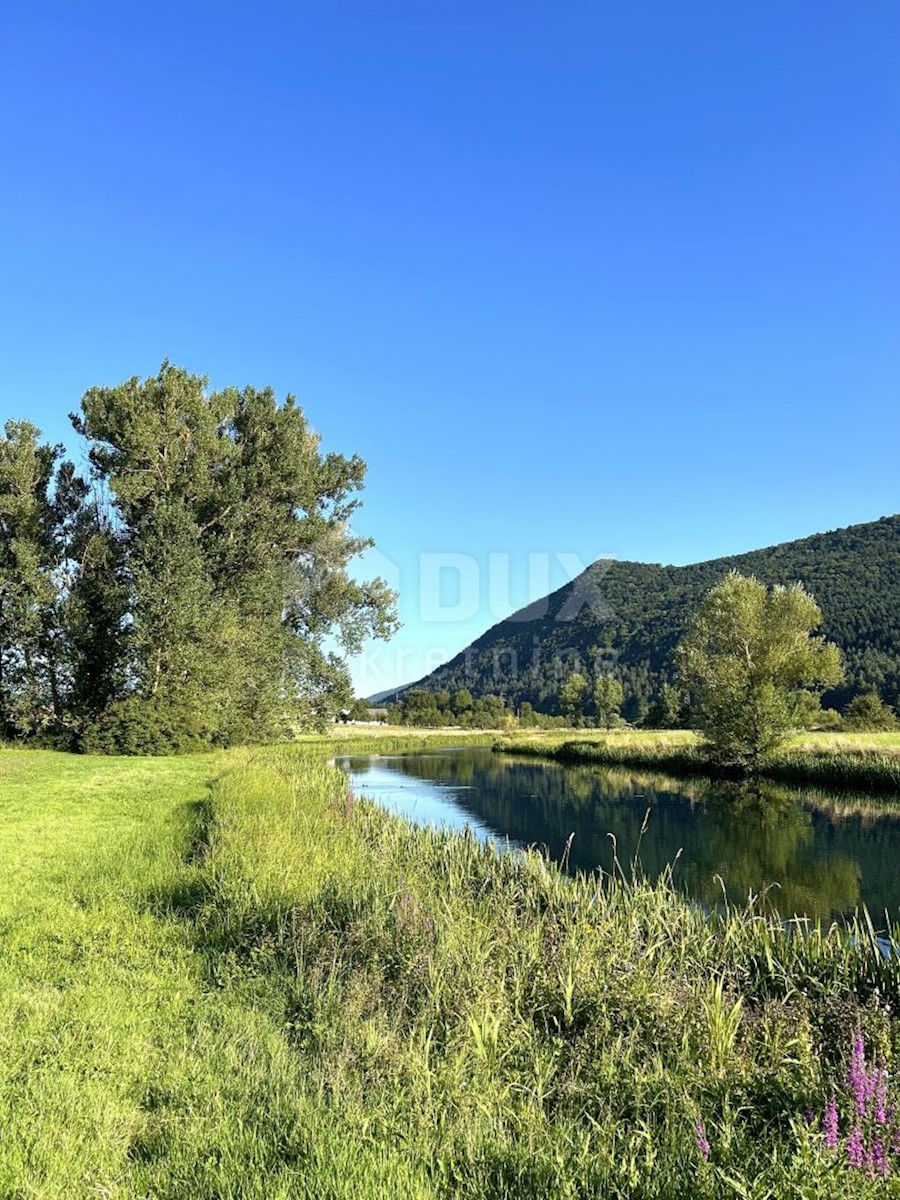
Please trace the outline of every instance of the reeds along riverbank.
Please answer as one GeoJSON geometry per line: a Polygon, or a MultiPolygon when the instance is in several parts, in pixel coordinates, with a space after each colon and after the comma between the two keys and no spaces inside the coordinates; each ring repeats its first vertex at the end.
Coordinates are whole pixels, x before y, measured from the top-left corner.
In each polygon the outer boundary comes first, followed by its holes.
{"type": "MultiPolygon", "coordinates": [[[[861,1196],[883,1194],[884,1178],[869,1173],[869,1156],[893,1167],[892,1083],[879,1074],[900,1045],[900,959],[886,954],[864,916],[848,930],[782,923],[751,907],[707,915],[681,900],[667,881],[569,879],[536,853],[509,855],[469,837],[416,828],[352,796],[343,777],[323,765],[319,747],[272,752],[223,776],[213,789],[198,936],[222,981],[282,1016],[312,1097],[340,1119],[349,1141],[403,1150],[395,1195],[576,1199],[580,1197],[861,1196]],[[848,1073],[853,1063],[885,1093],[883,1111],[867,1099],[860,1117],[848,1073]]],[[[360,1177],[359,1195],[378,1194],[360,1177]]]]}
{"type": "MultiPolygon", "coordinates": [[[[504,738],[495,742],[495,749],[508,754],[547,758],[567,763],[615,767],[628,766],[654,769],[677,775],[735,778],[734,774],[717,769],[709,760],[699,739],[633,732],[623,737],[615,734],[593,738],[568,737],[564,741],[557,735],[504,738]]],[[[790,746],[773,756],[760,772],[760,777],[781,782],[854,789],[886,795],[900,795],[900,752],[871,748],[830,750],[826,741],[812,745],[790,746]]]]}

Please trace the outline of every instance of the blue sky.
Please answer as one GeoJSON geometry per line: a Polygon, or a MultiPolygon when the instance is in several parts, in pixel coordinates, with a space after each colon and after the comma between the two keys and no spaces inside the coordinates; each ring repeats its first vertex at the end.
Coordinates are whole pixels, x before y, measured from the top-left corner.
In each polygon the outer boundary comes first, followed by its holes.
{"type": "Polygon", "coordinates": [[[404,629],[390,646],[354,665],[361,692],[405,681],[596,556],[687,563],[897,512],[900,423],[900,7],[895,0],[533,3],[48,3],[6,2],[0,16],[2,167],[0,175],[0,396],[3,416],[26,416],[73,445],[65,417],[87,387],[153,373],[165,357],[222,385],[251,383],[296,393],[328,448],[361,453],[371,467],[358,529],[375,537],[384,567],[400,585],[404,629]]]}

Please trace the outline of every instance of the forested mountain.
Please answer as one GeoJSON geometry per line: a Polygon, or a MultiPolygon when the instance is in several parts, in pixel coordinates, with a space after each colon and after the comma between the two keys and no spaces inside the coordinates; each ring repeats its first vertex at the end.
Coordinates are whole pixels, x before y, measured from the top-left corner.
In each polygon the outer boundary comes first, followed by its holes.
{"type": "Polygon", "coordinates": [[[900,515],[743,554],[682,567],[599,560],[571,583],[495,625],[458,656],[416,685],[432,690],[468,688],[475,696],[497,693],[514,705],[527,701],[542,711],[555,711],[559,684],[573,670],[619,677],[625,690],[624,714],[631,719],[641,715],[665,681],[673,680],[672,656],[689,616],[706,592],[725,574],[733,569],[771,584],[802,582],[817,600],[824,614],[823,633],[841,647],[845,655],[846,685],[825,697],[825,704],[841,705],[857,692],[874,688],[893,706],[900,700],[900,515]]]}

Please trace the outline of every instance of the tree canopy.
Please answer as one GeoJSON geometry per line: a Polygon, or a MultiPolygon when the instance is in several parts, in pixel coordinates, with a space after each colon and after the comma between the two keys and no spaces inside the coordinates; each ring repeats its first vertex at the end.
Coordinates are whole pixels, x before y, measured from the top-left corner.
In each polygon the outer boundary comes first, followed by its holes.
{"type": "Polygon", "coordinates": [[[293,396],[280,403],[270,389],[208,391],[208,380],[165,362],[156,377],[87,391],[72,424],[87,441],[90,478],[81,481],[58,447],[43,446],[33,425],[10,423],[0,446],[0,631],[0,705],[7,734],[68,733],[90,748],[164,750],[183,742],[222,744],[272,737],[296,725],[320,723],[352,698],[344,657],[359,650],[366,637],[387,637],[396,627],[394,597],[381,579],[360,583],[347,568],[372,543],[350,531],[365,473],[363,459],[324,453],[293,396]]]}
{"type": "Polygon", "coordinates": [[[722,764],[755,767],[780,744],[795,722],[797,696],[805,689],[835,687],[843,678],[840,650],[816,633],[823,617],[817,603],[800,584],[769,589],[761,581],[732,572],[709,592],[690,621],[686,634],[676,658],[684,685],[696,695],[699,725],[708,739],[715,758],[722,764]]]}

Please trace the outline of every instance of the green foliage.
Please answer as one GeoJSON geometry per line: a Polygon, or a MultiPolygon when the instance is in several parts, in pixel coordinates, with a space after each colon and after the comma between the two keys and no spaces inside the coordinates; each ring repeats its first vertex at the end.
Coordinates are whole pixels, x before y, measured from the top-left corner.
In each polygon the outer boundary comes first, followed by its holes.
{"type": "Polygon", "coordinates": [[[588,682],[584,675],[577,671],[570,674],[562,683],[559,690],[558,700],[560,711],[572,723],[582,715],[585,699],[588,689],[588,682]]]}
{"type": "Polygon", "coordinates": [[[361,458],[320,453],[319,441],[291,396],[281,405],[270,390],[208,392],[206,380],[164,362],[158,377],[87,391],[74,426],[87,439],[92,475],[90,488],[30,424],[10,422],[0,447],[0,732],[9,737],[51,736],[86,746],[156,753],[179,747],[267,740],[299,726],[320,726],[351,698],[345,656],[358,651],[367,637],[387,637],[395,628],[394,598],[382,580],[360,583],[347,568],[372,543],[349,532],[366,468],[361,458]]]}
{"type": "Polygon", "coordinates": [[[821,697],[816,693],[806,690],[799,690],[790,697],[790,717],[793,727],[800,729],[815,729],[821,727],[824,713],[821,702],[821,697]]]}
{"type": "Polygon", "coordinates": [[[140,697],[132,695],[109,705],[99,717],[88,725],[80,738],[79,750],[89,754],[134,755],[161,755],[198,752],[209,748],[215,733],[204,722],[201,709],[184,699],[180,701],[170,696],[140,697]]]}
{"type": "Polygon", "coordinates": [[[61,463],[62,447],[40,444],[40,433],[32,423],[9,421],[0,442],[0,724],[5,737],[27,737],[59,733],[64,727],[69,677],[61,585],[67,566],[72,517],[84,497],[84,485],[78,480],[70,463],[61,463]]]}
{"type": "Polygon", "coordinates": [[[661,686],[658,694],[651,706],[643,723],[647,728],[666,729],[673,729],[680,728],[685,722],[685,702],[683,694],[674,686],[665,681],[661,686]]]}
{"type": "Polygon", "coordinates": [[[593,696],[596,714],[601,725],[609,729],[614,720],[618,716],[624,697],[624,691],[620,681],[610,676],[600,676],[594,681],[593,696]]]}
{"type": "Polygon", "coordinates": [[[676,657],[685,686],[696,696],[699,726],[706,735],[713,758],[719,763],[756,769],[782,743],[793,726],[802,689],[837,686],[843,678],[839,649],[812,633],[821,623],[821,613],[814,599],[799,585],[769,589],[761,581],[732,572],[710,591],[691,620],[676,657]]]}
{"type": "Polygon", "coordinates": [[[836,731],[841,729],[844,724],[843,718],[840,712],[832,708],[822,708],[817,717],[815,728],[824,731],[836,731]]]}
{"type": "Polygon", "coordinates": [[[877,693],[868,692],[854,698],[847,707],[845,714],[845,727],[850,730],[867,731],[892,731],[900,728],[900,724],[893,709],[885,703],[877,693]]]}
{"type": "Polygon", "coordinates": [[[86,498],[76,518],[71,552],[77,565],[68,582],[64,603],[63,620],[71,666],[71,687],[67,704],[71,726],[77,738],[127,690],[129,664],[134,631],[129,616],[130,580],[126,570],[125,547],[98,500],[93,496],[86,498]]]}
{"type": "Polygon", "coordinates": [[[157,378],[87,392],[76,427],[91,441],[90,457],[96,477],[112,496],[132,587],[130,676],[138,696],[201,712],[214,740],[231,742],[270,737],[293,721],[319,725],[351,698],[342,658],[325,646],[331,640],[347,653],[358,650],[366,636],[385,636],[394,628],[393,599],[380,580],[361,585],[347,575],[348,562],[371,544],[347,532],[365,470],[361,459],[319,453],[318,441],[292,397],[280,406],[272,392],[249,389],[207,393],[207,380],[165,363],[157,378]]]}
{"type": "Polygon", "coordinates": [[[392,724],[427,727],[459,726],[463,728],[485,728],[497,729],[514,716],[501,697],[489,694],[474,701],[467,689],[462,689],[452,694],[446,690],[433,691],[420,688],[412,688],[402,693],[389,708],[389,720],[392,724]]]}

